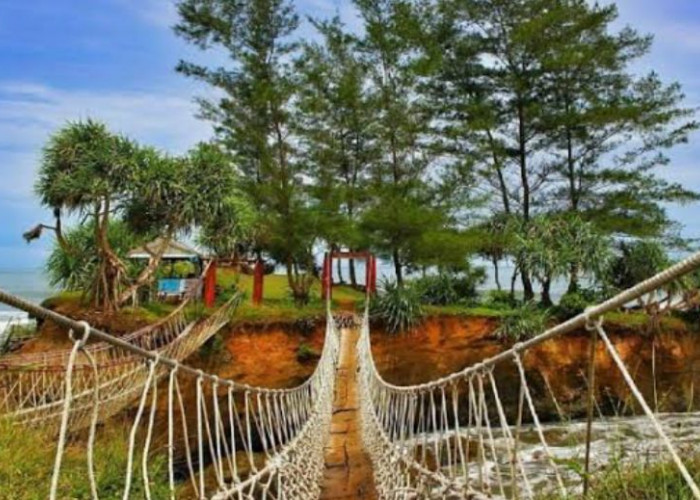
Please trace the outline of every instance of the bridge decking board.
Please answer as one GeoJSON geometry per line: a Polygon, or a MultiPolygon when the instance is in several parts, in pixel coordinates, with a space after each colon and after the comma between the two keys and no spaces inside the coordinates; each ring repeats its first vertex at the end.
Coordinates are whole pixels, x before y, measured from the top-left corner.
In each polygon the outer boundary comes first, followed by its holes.
{"type": "Polygon", "coordinates": [[[324,481],[321,499],[326,500],[355,499],[372,500],[377,498],[374,483],[371,461],[362,444],[359,416],[359,405],[357,397],[357,369],[356,346],[359,336],[359,329],[342,329],[339,366],[336,375],[336,390],[331,427],[331,433],[325,455],[326,469],[324,473],[324,481]]]}

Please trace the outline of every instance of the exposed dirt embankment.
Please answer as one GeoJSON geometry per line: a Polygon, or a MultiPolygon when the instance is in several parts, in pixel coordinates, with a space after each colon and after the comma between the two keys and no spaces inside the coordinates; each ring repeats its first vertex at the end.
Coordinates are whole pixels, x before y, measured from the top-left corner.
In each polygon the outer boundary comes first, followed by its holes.
{"type": "MultiPolygon", "coordinates": [[[[372,341],[373,352],[379,369],[387,381],[399,385],[410,385],[429,381],[472,365],[507,349],[509,345],[497,339],[494,334],[498,324],[495,319],[467,317],[435,317],[427,319],[415,332],[391,337],[374,329],[372,341]]],[[[644,335],[637,328],[627,328],[615,323],[607,325],[606,330],[624,362],[648,401],[658,401],[659,411],[679,411],[698,406],[695,387],[700,384],[700,335],[685,328],[666,330],[655,336],[644,335]],[[654,390],[654,370],[656,374],[656,390],[654,390]]],[[[556,416],[558,410],[572,417],[582,416],[587,385],[586,379],[590,334],[582,330],[544,343],[527,351],[523,357],[530,388],[544,416],[556,416]]],[[[596,349],[595,362],[599,405],[608,413],[623,413],[633,406],[632,398],[620,373],[600,340],[596,349]]],[[[516,403],[520,381],[514,364],[506,361],[494,371],[505,405],[513,407],[516,403]]]]}
{"type": "Polygon", "coordinates": [[[316,363],[316,356],[322,352],[326,325],[309,323],[302,327],[297,323],[275,323],[260,325],[251,324],[243,325],[234,325],[224,330],[212,351],[211,355],[207,355],[206,348],[191,362],[216,374],[222,378],[227,378],[254,386],[281,388],[299,385],[313,373],[316,363]]]}
{"type": "MultiPolygon", "coordinates": [[[[256,386],[291,387],[299,384],[311,375],[315,366],[315,355],[323,349],[324,321],[315,319],[233,323],[186,362],[220,376],[256,386]]],[[[489,358],[510,346],[494,336],[499,320],[485,317],[436,316],[428,318],[413,332],[393,336],[373,327],[372,346],[378,368],[387,381],[399,385],[417,384],[438,378],[489,358]]],[[[648,401],[657,401],[659,410],[676,411],[698,406],[695,388],[700,382],[700,334],[694,333],[679,320],[655,337],[643,334],[645,328],[612,321],[607,323],[606,330],[648,401]]],[[[586,377],[590,335],[582,330],[544,343],[529,350],[523,357],[529,384],[543,414],[554,417],[560,410],[575,417],[582,413],[587,384],[586,377]]],[[[600,405],[608,412],[625,412],[632,404],[629,390],[600,341],[596,351],[596,373],[600,405]]],[[[96,326],[118,335],[133,331],[154,321],[140,312],[127,310],[116,314],[87,313],[72,301],[53,304],[54,309],[69,316],[84,319],[96,326]]],[[[64,330],[48,322],[41,326],[41,334],[22,348],[22,352],[34,352],[71,347],[64,330]]],[[[520,381],[514,364],[509,362],[495,370],[499,389],[506,405],[515,405],[520,381]]]]}

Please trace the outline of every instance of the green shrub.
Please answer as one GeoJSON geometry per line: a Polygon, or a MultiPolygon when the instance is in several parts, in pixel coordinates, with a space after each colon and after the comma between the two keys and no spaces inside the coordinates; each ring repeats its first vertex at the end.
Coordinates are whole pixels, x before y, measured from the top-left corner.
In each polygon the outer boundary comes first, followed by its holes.
{"type": "Polygon", "coordinates": [[[373,299],[371,305],[371,311],[372,317],[377,319],[382,322],[387,331],[391,333],[397,333],[407,331],[415,327],[419,322],[423,315],[423,311],[421,305],[421,296],[419,290],[415,286],[408,284],[399,287],[395,282],[384,281],[378,294],[373,299]]]}
{"type": "Polygon", "coordinates": [[[426,276],[414,281],[413,285],[417,288],[422,303],[432,305],[449,305],[461,303],[473,303],[477,296],[477,286],[484,281],[483,269],[479,268],[478,269],[459,274],[443,273],[436,275],[426,276]]]}
{"type": "Polygon", "coordinates": [[[554,309],[554,314],[560,319],[565,320],[571,318],[584,312],[587,307],[598,302],[601,298],[595,290],[589,289],[581,289],[575,292],[568,292],[562,296],[558,304],[554,309]]]}
{"type": "Polygon", "coordinates": [[[225,345],[223,339],[222,334],[219,332],[206,341],[199,349],[199,353],[202,357],[207,358],[221,354],[225,349],[225,345]]]}
{"type": "Polygon", "coordinates": [[[320,358],[320,354],[314,349],[306,343],[301,343],[298,348],[296,355],[297,360],[302,363],[306,362],[320,358]]]}
{"type": "MultiPolygon", "coordinates": [[[[690,500],[695,497],[676,466],[672,463],[647,463],[639,461],[629,465],[612,464],[613,466],[595,476],[589,496],[590,500],[690,500]]],[[[700,457],[694,456],[686,460],[686,465],[697,482],[700,478],[700,457]]]]}
{"type": "Polygon", "coordinates": [[[498,310],[505,310],[512,309],[518,306],[518,300],[513,297],[510,292],[503,290],[489,290],[486,295],[483,304],[487,307],[498,310]]]}
{"type": "Polygon", "coordinates": [[[534,304],[529,303],[521,306],[504,316],[499,327],[496,331],[497,337],[514,341],[524,340],[535,336],[546,330],[550,315],[549,311],[541,308],[534,304]]]}
{"type": "MultiPolygon", "coordinates": [[[[55,454],[56,435],[46,430],[12,426],[7,422],[0,422],[0,496],[0,500],[33,500],[48,497],[51,476],[55,454]]],[[[100,498],[109,500],[122,498],[127,457],[128,426],[110,425],[99,430],[94,449],[96,479],[100,498]]],[[[87,500],[91,498],[84,441],[80,438],[68,445],[65,452],[59,484],[58,498],[83,499],[87,500]]],[[[149,478],[152,498],[169,498],[169,493],[166,456],[153,452],[149,457],[149,478]]],[[[134,458],[134,474],[130,498],[146,498],[141,473],[141,446],[137,446],[134,458]]]]}

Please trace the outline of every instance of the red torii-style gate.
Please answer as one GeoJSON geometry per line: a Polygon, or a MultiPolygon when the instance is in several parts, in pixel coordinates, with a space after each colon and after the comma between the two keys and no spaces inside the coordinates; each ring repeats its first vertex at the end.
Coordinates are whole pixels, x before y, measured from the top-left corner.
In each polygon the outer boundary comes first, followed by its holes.
{"type": "MultiPolygon", "coordinates": [[[[376,257],[367,251],[362,252],[333,252],[324,254],[324,262],[322,270],[322,296],[324,301],[328,295],[332,296],[332,269],[333,259],[350,259],[365,260],[366,264],[365,281],[367,293],[371,295],[376,292],[377,272],[376,257]]],[[[264,265],[262,260],[258,259],[255,264],[254,271],[252,303],[257,306],[261,304],[263,297],[264,275],[264,265]]]]}
{"type": "Polygon", "coordinates": [[[368,295],[376,293],[377,270],[376,257],[368,251],[356,252],[339,252],[335,251],[330,253],[326,252],[324,255],[324,261],[322,271],[322,296],[324,300],[328,297],[332,297],[332,267],[334,259],[350,259],[365,260],[366,264],[365,278],[366,290],[368,295]]]}

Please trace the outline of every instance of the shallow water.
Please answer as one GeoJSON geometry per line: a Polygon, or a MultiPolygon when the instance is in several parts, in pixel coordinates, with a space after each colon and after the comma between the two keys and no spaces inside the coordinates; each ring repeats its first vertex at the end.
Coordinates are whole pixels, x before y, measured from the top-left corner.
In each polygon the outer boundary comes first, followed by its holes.
{"type": "MultiPolygon", "coordinates": [[[[538,495],[557,492],[557,477],[549,457],[551,457],[563,482],[569,493],[581,492],[582,484],[582,475],[585,453],[586,421],[574,421],[543,425],[542,429],[547,448],[542,443],[534,426],[525,424],[519,431],[511,426],[510,431],[513,436],[519,435],[518,442],[516,485],[520,491],[531,491],[538,495]]],[[[591,445],[591,473],[603,474],[614,466],[623,468],[630,465],[640,466],[669,461],[672,459],[649,418],[639,417],[599,419],[594,421],[591,445]]],[[[479,433],[472,429],[461,429],[462,441],[471,440],[473,450],[481,435],[484,443],[484,466],[481,473],[476,459],[472,459],[468,472],[469,483],[481,491],[491,491],[495,498],[502,498],[501,484],[506,497],[510,498],[513,486],[512,463],[514,440],[506,437],[500,428],[492,428],[494,439],[492,449],[486,429],[479,433]]],[[[700,449],[700,412],[684,414],[657,414],[657,419],[681,456],[697,453],[700,449]]],[[[463,477],[461,465],[450,474],[463,477]]],[[[428,438],[428,449],[432,451],[433,440],[428,438]]],[[[441,462],[446,469],[444,450],[441,462]]]]}

